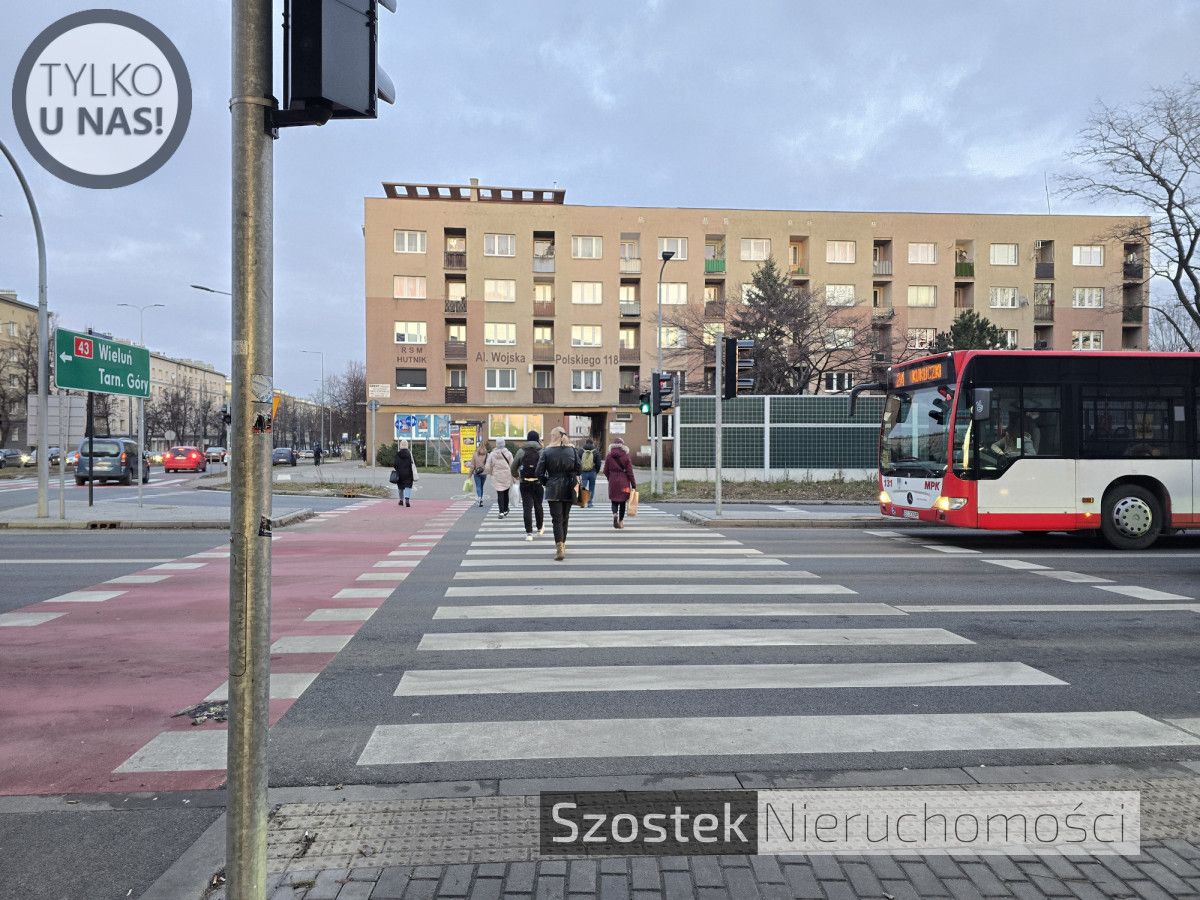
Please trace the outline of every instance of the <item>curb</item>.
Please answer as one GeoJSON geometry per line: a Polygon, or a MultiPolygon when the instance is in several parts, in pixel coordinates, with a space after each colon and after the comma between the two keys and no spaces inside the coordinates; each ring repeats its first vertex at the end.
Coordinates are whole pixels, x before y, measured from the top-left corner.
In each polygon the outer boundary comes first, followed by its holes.
{"type": "MultiPolygon", "coordinates": [[[[0,522],[0,529],[13,530],[98,530],[137,529],[141,530],[170,529],[181,530],[194,529],[229,530],[228,520],[196,520],[184,519],[162,520],[97,519],[83,520],[34,520],[14,522],[0,522]]],[[[273,528],[284,528],[312,517],[316,514],[311,508],[303,508],[270,520],[273,528]]]]}
{"type": "MultiPolygon", "coordinates": [[[[380,496],[371,494],[342,492],[326,490],[322,493],[311,491],[281,491],[276,496],[303,497],[307,496],[325,499],[370,499],[374,500],[387,499],[392,495],[380,496]]],[[[202,485],[196,486],[194,490],[215,491],[229,494],[230,488],[227,483],[222,486],[208,486],[202,485]]]]}
{"type": "Polygon", "coordinates": [[[907,520],[886,518],[881,516],[865,516],[843,517],[827,520],[815,518],[716,518],[710,513],[702,513],[690,510],[682,513],[680,517],[683,521],[703,527],[720,528],[866,528],[874,527],[899,528],[915,528],[931,524],[907,520]]]}
{"type": "MultiPolygon", "coordinates": [[[[737,499],[722,501],[731,505],[740,506],[849,506],[871,508],[878,506],[877,501],[831,500],[749,500],[737,499]]],[[[671,497],[659,498],[646,495],[644,502],[659,504],[711,504],[715,501],[713,497],[704,498],[678,499],[671,497]]]]}

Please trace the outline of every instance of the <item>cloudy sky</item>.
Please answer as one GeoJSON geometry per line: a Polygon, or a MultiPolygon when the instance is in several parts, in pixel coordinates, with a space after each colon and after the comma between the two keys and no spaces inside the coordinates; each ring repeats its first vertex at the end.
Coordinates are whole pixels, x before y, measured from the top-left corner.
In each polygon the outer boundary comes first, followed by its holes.
{"type": "MultiPolygon", "coordinates": [[[[396,83],[400,100],[377,120],[285,131],[276,145],[275,384],[300,395],[316,392],[317,362],[300,349],[324,349],[327,373],[363,356],[362,197],[380,195],[384,179],[463,183],[475,175],[486,184],[566,187],[568,203],[811,209],[1038,212],[1046,208],[1043,174],[1065,171],[1064,152],[1098,100],[1118,105],[1186,75],[1200,25],[1200,4],[1191,0],[1040,0],[1036,2],[722,2],[419,2],[400,0],[399,15],[384,14],[381,61],[396,83]]],[[[229,371],[229,300],[189,289],[189,283],[229,286],[229,5],[227,0],[125,0],[119,3],[1,0],[0,95],[8,106],[15,63],[37,33],[62,15],[92,6],[117,6],[148,18],[176,43],[191,73],[196,106],[180,152],[156,174],[135,186],[108,191],[71,187],[40,169],[19,143],[10,110],[0,117],[0,137],[21,159],[40,204],[49,246],[50,302],[67,326],[136,335],[136,315],[118,302],[168,304],[146,313],[146,342],[165,353],[207,360],[229,371]]],[[[0,167],[0,284],[36,301],[36,266],[29,218],[14,178],[0,167]]],[[[1130,211],[1054,200],[1054,211],[1130,211]]]]}

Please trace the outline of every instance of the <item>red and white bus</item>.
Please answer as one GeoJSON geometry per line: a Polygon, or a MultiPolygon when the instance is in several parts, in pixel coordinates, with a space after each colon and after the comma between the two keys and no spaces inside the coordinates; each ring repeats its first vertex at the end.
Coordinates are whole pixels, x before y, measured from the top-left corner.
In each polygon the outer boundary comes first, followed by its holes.
{"type": "Polygon", "coordinates": [[[958,351],[923,358],[889,368],[887,385],[861,385],[851,395],[872,388],[887,390],[879,443],[880,509],[884,515],[958,526],[1027,531],[1099,531],[1111,546],[1121,549],[1148,548],[1161,534],[1200,526],[1200,462],[1197,458],[1200,392],[1200,355],[1133,352],[958,351]]]}

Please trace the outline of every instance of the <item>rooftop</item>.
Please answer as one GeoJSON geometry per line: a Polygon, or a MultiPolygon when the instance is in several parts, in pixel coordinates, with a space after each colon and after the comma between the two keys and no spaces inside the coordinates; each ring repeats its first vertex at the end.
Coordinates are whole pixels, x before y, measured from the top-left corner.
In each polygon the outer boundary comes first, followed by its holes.
{"type": "Polygon", "coordinates": [[[513,187],[481,186],[478,178],[472,178],[469,185],[428,184],[384,182],[383,188],[388,199],[406,199],[527,204],[564,204],[566,190],[555,187],[550,189],[513,187]]]}

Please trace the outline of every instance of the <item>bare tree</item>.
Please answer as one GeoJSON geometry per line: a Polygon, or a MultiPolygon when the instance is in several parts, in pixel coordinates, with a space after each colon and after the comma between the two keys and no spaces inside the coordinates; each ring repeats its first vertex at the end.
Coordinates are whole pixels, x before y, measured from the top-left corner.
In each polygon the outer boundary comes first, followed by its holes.
{"type": "MultiPolygon", "coordinates": [[[[15,341],[0,350],[0,444],[7,444],[14,426],[26,420],[27,397],[37,390],[37,328],[22,328],[15,337],[15,341]]],[[[30,443],[29,435],[26,435],[26,444],[30,443]]]]}
{"type": "Polygon", "coordinates": [[[1191,351],[1200,346],[1200,327],[1181,310],[1171,310],[1168,304],[1164,303],[1159,306],[1152,306],[1149,324],[1148,345],[1151,350],[1165,352],[1184,352],[1191,351]]]}
{"type": "MultiPolygon", "coordinates": [[[[1161,277],[1172,285],[1178,319],[1167,311],[1164,324],[1173,330],[1178,344],[1192,351],[1198,346],[1192,329],[1200,325],[1200,271],[1197,250],[1200,239],[1200,210],[1192,208],[1193,197],[1200,192],[1200,82],[1189,80],[1177,86],[1155,88],[1145,100],[1127,109],[1102,104],[1096,109],[1070,156],[1083,166],[1083,171],[1059,177],[1065,194],[1100,200],[1119,200],[1135,202],[1149,217],[1149,227],[1116,234],[1112,237],[1149,245],[1149,260],[1130,260],[1131,264],[1144,264],[1147,275],[1161,277]]],[[[1151,310],[1159,310],[1163,304],[1151,303],[1151,310]]]]}
{"type": "Polygon", "coordinates": [[[366,375],[364,362],[350,361],[341,374],[335,374],[329,380],[327,401],[332,413],[334,435],[349,434],[352,440],[359,439],[365,435],[365,407],[361,405],[366,402],[366,375]]]}

